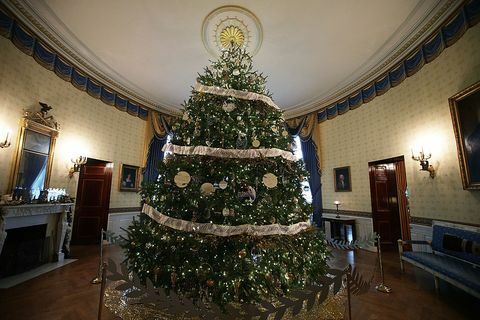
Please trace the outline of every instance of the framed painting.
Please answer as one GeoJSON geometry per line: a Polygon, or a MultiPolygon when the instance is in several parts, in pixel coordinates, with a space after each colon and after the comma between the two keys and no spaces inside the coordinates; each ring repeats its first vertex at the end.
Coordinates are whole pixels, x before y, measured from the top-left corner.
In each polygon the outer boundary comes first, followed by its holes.
{"type": "Polygon", "coordinates": [[[131,165],[121,164],[120,169],[120,177],[119,181],[120,181],[119,187],[120,191],[131,191],[135,192],[139,190],[140,168],[140,167],[131,165]]]}
{"type": "Polygon", "coordinates": [[[344,167],[334,168],[334,186],[335,192],[341,192],[352,191],[351,184],[350,168],[351,167],[348,166],[344,167]]]}
{"type": "Polygon", "coordinates": [[[480,190],[480,81],[449,98],[450,109],[455,135],[457,147],[457,152],[460,166],[463,188],[467,190],[480,190]]]}

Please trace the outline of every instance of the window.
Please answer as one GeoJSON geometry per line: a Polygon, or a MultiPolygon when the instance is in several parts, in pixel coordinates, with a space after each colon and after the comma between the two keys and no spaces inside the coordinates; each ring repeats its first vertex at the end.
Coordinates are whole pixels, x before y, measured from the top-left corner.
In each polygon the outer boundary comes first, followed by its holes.
{"type": "MultiPolygon", "coordinates": [[[[308,184],[308,179],[306,179],[302,182],[303,192],[303,196],[306,200],[308,203],[312,203],[312,195],[310,189],[309,182],[308,184]]],[[[301,144],[299,136],[298,136],[294,138],[294,154],[298,160],[303,160],[303,156],[301,148],[301,144]]]]}

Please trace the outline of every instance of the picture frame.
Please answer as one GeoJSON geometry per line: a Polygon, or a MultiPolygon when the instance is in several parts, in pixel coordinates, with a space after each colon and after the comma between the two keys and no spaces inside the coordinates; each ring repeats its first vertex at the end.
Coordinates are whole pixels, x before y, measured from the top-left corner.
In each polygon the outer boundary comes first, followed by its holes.
{"type": "Polygon", "coordinates": [[[119,187],[119,191],[136,192],[139,190],[140,171],[140,167],[126,164],[120,164],[119,187]]]}
{"type": "Polygon", "coordinates": [[[460,167],[463,189],[468,190],[480,190],[480,80],[472,85],[451,97],[449,100],[450,109],[457,148],[457,153],[460,167]]]}
{"type": "Polygon", "coordinates": [[[334,188],[335,192],[347,192],[352,191],[351,179],[350,170],[350,166],[347,166],[343,167],[333,168],[334,174],[334,188]]]}

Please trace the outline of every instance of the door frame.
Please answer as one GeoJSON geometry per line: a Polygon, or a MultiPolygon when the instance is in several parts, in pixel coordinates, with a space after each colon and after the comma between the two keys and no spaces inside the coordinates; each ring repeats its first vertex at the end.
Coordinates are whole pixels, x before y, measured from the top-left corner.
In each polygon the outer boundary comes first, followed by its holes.
{"type": "MultiPolygon", "coordinates": [[[[113,162],[111,161],[92,158],[88,157],[86,164],[80,166],[79,179],[78,177],[76,194],[75,213],[79,205],[79,201],[80,183],[84,174],[85,170],[85,166],[89,164],[105,164],[105,175],[108,175],[108,183],[106,187],[108,188],[108,192],[105,199],[106,203],[105,212],[102,218],[101,223],[101,227],[106,231],[108,223],[108,218],[110,202],[111,190],[113,175],[113,162]]],[[[72,242],[75,244],[82,244],[80,239],[77,239],[75,231],[76,230],[72,230],[72,242]]],[[[74,213],[72,228],[78,227],[75,221],[76,216],[74,213]]],[[[98,239],[101,237],[98,235],[98,239]]]]}
{"type": "MultiPolygon", "coordinates": [[[[395,157],[379,160],[368,162],[369,173],[372,166],[383,164],[389,164],[393,163],[395,168],[396,184],[397,195],[398,203],[399,217],[400,227],[400,232],[402,240],[411,240],[410,219],[410,213],[408,201],[406,194],[407,188],[407,184],[405,164],[405,159],[403,155],[395,157]]],[[[373,201],[373,198],[371,186],[370,187],[371,201],[373,201]]],[[[374,218],[372,212],[372,223],[374,218]]]]}

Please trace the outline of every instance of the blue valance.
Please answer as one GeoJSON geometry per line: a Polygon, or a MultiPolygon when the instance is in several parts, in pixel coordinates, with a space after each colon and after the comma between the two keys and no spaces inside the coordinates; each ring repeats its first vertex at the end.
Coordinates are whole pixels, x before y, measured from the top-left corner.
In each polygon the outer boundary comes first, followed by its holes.
{"type": "Polygon", "coordinates": [[[105,103],[112,106],[115,104],[115,93],[112,92],[103,87],[101,89],[101,94],[100,99],[105,103]]]}
{"type": "Polygon", "coordinates": [[[120,111],[125,111],[132,115],[140,118],[146,121],[148,113],[148,108],[142,106],[130,99],[126,98],[119,98],[117,93],[94,79],[89,77],[85,73],[62,58],[55,52],[39,41],[24,28],[17,24],[15,18],[8,15],[3,8],[0,8],[0,35],[9,39],[23,52],[31,56],[41,65],[47,69],[55,72],[56,75],[62,79],[69,82],[78,89],[86,92],[93,97],[99,99],[106,104],[117,107],[120,111]]]}
{"type": "Polygon", "coordinates": [[[375,80],[372,84],[346,97],[341,97],[338,102],[323,108],[317,112],[317,120],[320,122],[333,118],[372,100],[377,96],[384,94],[391,88],[400,84],[405,78],[413,75],[417,72],[426,64],[434,60],[447,47],[452,45],[464,34],[467,29],[480,21],[480,0],[471,0],[464,4],[449,20],[445,22],[441,28],[437,30],[422,44],[416,48],[384,75],[375,80]]]}
{"type": "Polygon", "coordinates": [[[67,64],[57,57],[56,57],[54,69],[54,71],[57,75],[58,76],[64,80],[68,81],[71,79],[73,71],[73,67],[67,64]]]}
{"type": "Polygon", "coordinates": [[[87,84],[87,93],[93,97],[98,99],[99,97],[100,99],[101,91],[101,86],[95,83],[90,79],[88,79],[87,84]]]}
{"type": "Polygon", "coordinates": [[[373,84],[368,87],[364,89],[362,89],[362,97],[363,103],[366,103],[372,100],[376,96],[375,85],[373,84]]]}
{"type": "Polygon", "coordinates": [[[41,43],[37,43],[35,46],[33,56],[36,61],[44,67],[49,70],[53,70],[54,68],[55,61],[56,57],[56,54],[47,50],[41,43]]]}
{"type": "Polygon", "coordinates": [[[424,44],[423,49],[424,56],[427,63],[431,62],[432,61],[442,52],[445,47],[444,40],[442,37],[442,33],[438,32],[433,38],[424,44]]]}

